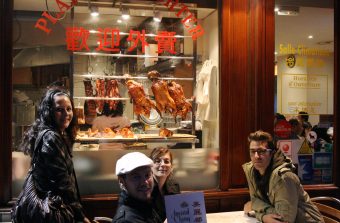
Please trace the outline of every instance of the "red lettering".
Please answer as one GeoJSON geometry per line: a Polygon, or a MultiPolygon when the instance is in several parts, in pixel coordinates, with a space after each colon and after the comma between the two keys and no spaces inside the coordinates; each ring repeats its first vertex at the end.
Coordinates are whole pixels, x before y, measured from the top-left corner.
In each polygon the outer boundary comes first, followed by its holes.
{"type": "Polygon", "coordinates": [[[56,19],[50,15],[50,14],[45,11],[44,11],[42,15],[43,16],[45,17],[54,24],[57,22],[57,19],[56,19]]]}
{"type": "Polygon", "coordinates": [[[185,28],[189,28],[197,22],[197,18],[195,17],[194,16],[194,15],[190,13],[190,15],[183,19],[181,22],[184,24],[185,28]]]}
{"type": "Polygon", "coordinates": [[[56,0],[56,4],[57,3],[61,13],[62,11],[63,13],[71,8],[71,5],[69,5],[59,0],[56,0]],[[65,7],[66,10],[64,10],[65,7]]]}
{"type": "Polygon", "coordinates": [[[204,30],[202,26],[201,28],[201,25],[198,25],[192,29],[189,30],[189,33],[192,33],[192,39],[195,40],[200,36],[202,36],[204,34],[204,30]]]}
{"type": "Polygon", "coordinates": [[[35,28],[37,28],[47,33],[48,35],[51,31],[51,29],[48,29],[47,26],[47,20],[43,18],[42,18],[38,19],[38,20],[35,25],[35,28]]]}
{"type": "Polygon", "coordinates": [[[176,15],[178,17],[180,17],[182,13],[186,12],[186,13],[191,11],[188,10],[188,6],[184,5],[186,4],[181,4],[181,6],[182,6],[180,10],[176,15]]]}
{"type": "Polygon", "coordinates": [[[164,51],[168,52],[172,54],[176,54],[175,47],[176,38],[174,37],[176,34],[175,32],[159,31],[155,39],[158,43],[158,53],[163,53],[164,51]]]}
{"type": "Polygon", "coordinates": [[[71,6],[72,5],[76,5],[78,2],[78,0],[72,0],[71,6]]]}
{"type": "Polygon", "coordinates": [[[167,0],[167,1],[164,5],[170,9],[172,11],[174,8],[179,2],[179,0],[175,0],[175,2],[172,2],[174,0],[167,0]],[[171,4],[171,5],[169,8],[170,2],[171,4]]]}

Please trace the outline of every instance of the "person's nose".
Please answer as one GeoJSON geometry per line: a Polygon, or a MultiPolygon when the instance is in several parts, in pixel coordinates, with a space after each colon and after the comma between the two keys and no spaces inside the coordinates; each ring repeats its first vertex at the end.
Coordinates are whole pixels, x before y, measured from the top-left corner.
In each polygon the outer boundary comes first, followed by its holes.
{"type": "Polygon", "coordinates": [[[160,166],[165,165],[165,161],[164,160],[160,160],[160,165],[162,165],[160,166]]]}
{"type": "Polygon", "coordinates": [[[255,151],[254,156],[257,160],[259,157],[260,157],[257,151],[255,151]]]}

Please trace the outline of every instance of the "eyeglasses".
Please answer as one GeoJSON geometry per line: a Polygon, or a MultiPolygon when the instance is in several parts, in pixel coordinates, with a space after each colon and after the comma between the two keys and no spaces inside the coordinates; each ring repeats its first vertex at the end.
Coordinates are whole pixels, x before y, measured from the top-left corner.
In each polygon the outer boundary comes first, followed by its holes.
{"type": "Polygon", "coordinates": [[[273,151],[270,149],[250,149],[249,151],[251,156],[254,156],[256,152],[258,155],[263,155],[268,152],[273,151]]]}

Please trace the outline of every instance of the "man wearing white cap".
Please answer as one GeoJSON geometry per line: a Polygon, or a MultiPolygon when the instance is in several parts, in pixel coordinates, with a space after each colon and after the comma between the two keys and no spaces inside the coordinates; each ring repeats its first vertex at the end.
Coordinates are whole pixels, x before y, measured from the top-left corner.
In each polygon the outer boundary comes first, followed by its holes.
{"type": "Polygon", "coordinates": [[[121,190],[117,212],[113,219],[112,223],[161,223],[162,221],[155,209],[152,200],[152,196],[151,196],[154,184],[152,171],[153,161],[144,154],[139,152],[132,152],[121,157],[116,164],[116,172],[121,190]]]}

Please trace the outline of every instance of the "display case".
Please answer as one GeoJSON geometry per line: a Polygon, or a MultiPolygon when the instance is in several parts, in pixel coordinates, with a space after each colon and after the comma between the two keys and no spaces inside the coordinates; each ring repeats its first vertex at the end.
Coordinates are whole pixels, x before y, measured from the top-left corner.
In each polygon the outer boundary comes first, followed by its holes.
{"type": "MultiPolygon", "coordinates": [[[[117,53],[89,52],[73,52],[73,96],[78,117],[78,123],[81,127],[77,137],[77,142],[84,144],[113,143],[122,143],[132,146],[136,144],[140,145],[144,143],[146,147],[151,143],[164,143],[168,146],[173,146],[177,143],[191,144],[190,148],[195,148],[196,143],[200,143],[195,131],[195,104],[194,95],[196,83],[196,40],[187,41],[191,36],[177,35],[173,37],[173,52],[161,52],[159,45],[150,43],[143,49],[139,45],[136,50],[129,51],[125,49],[117,53]],[[113,128],[96,132],[92,125],[94,118],[103,115],[103,106],[116,104],[120,100],[124,106],[124,111],[123,115],[131,121],[131,135],[125,135],[113,128]],[[127,84],[128,79],[141,85],[146,97],[156,106],[150,109],[150,115],[136,113],[136,103],[140,98],[135,99],[129,90],[127,84]],[[161,101],[166,104],[162,108],[155,94],[160,94],[160,101],[170,94],[170,83],[179,84],[184,98],[181,106],[187,106],[186,111],[182,113],[178,112],[183,108],[176,102],[176,98],[170,98],[176,107],[177,113],[168,108],[167,101],[161,101]],[[156,80],[166,84],[166,93],[162,92],[163,88],[157,88],[151,90],[155,79],[147,76],[150,71],[158,71],[160,76],[156,80]],[[191,44],[192,54],[184,55],[184,44],[191,44]],[[170,135],[162,134],[161,129],[170,130],[170,135]],[[112,86],[111,81],[117,85],[115,90],[110,90],[112,86]],[[109,93],[116,90],[116,95],[109,93]]],[[[152,37],[157,35],[153,33],[146,33],[147,42],[152,37]]],[[[124,44],[125,40],[121,40],[120,45],[124,44]]],[[[82,145],[83,149],[88,147],[82,145]]],[[[92,145],[92,149],[97,147],[92,145]]]]}

